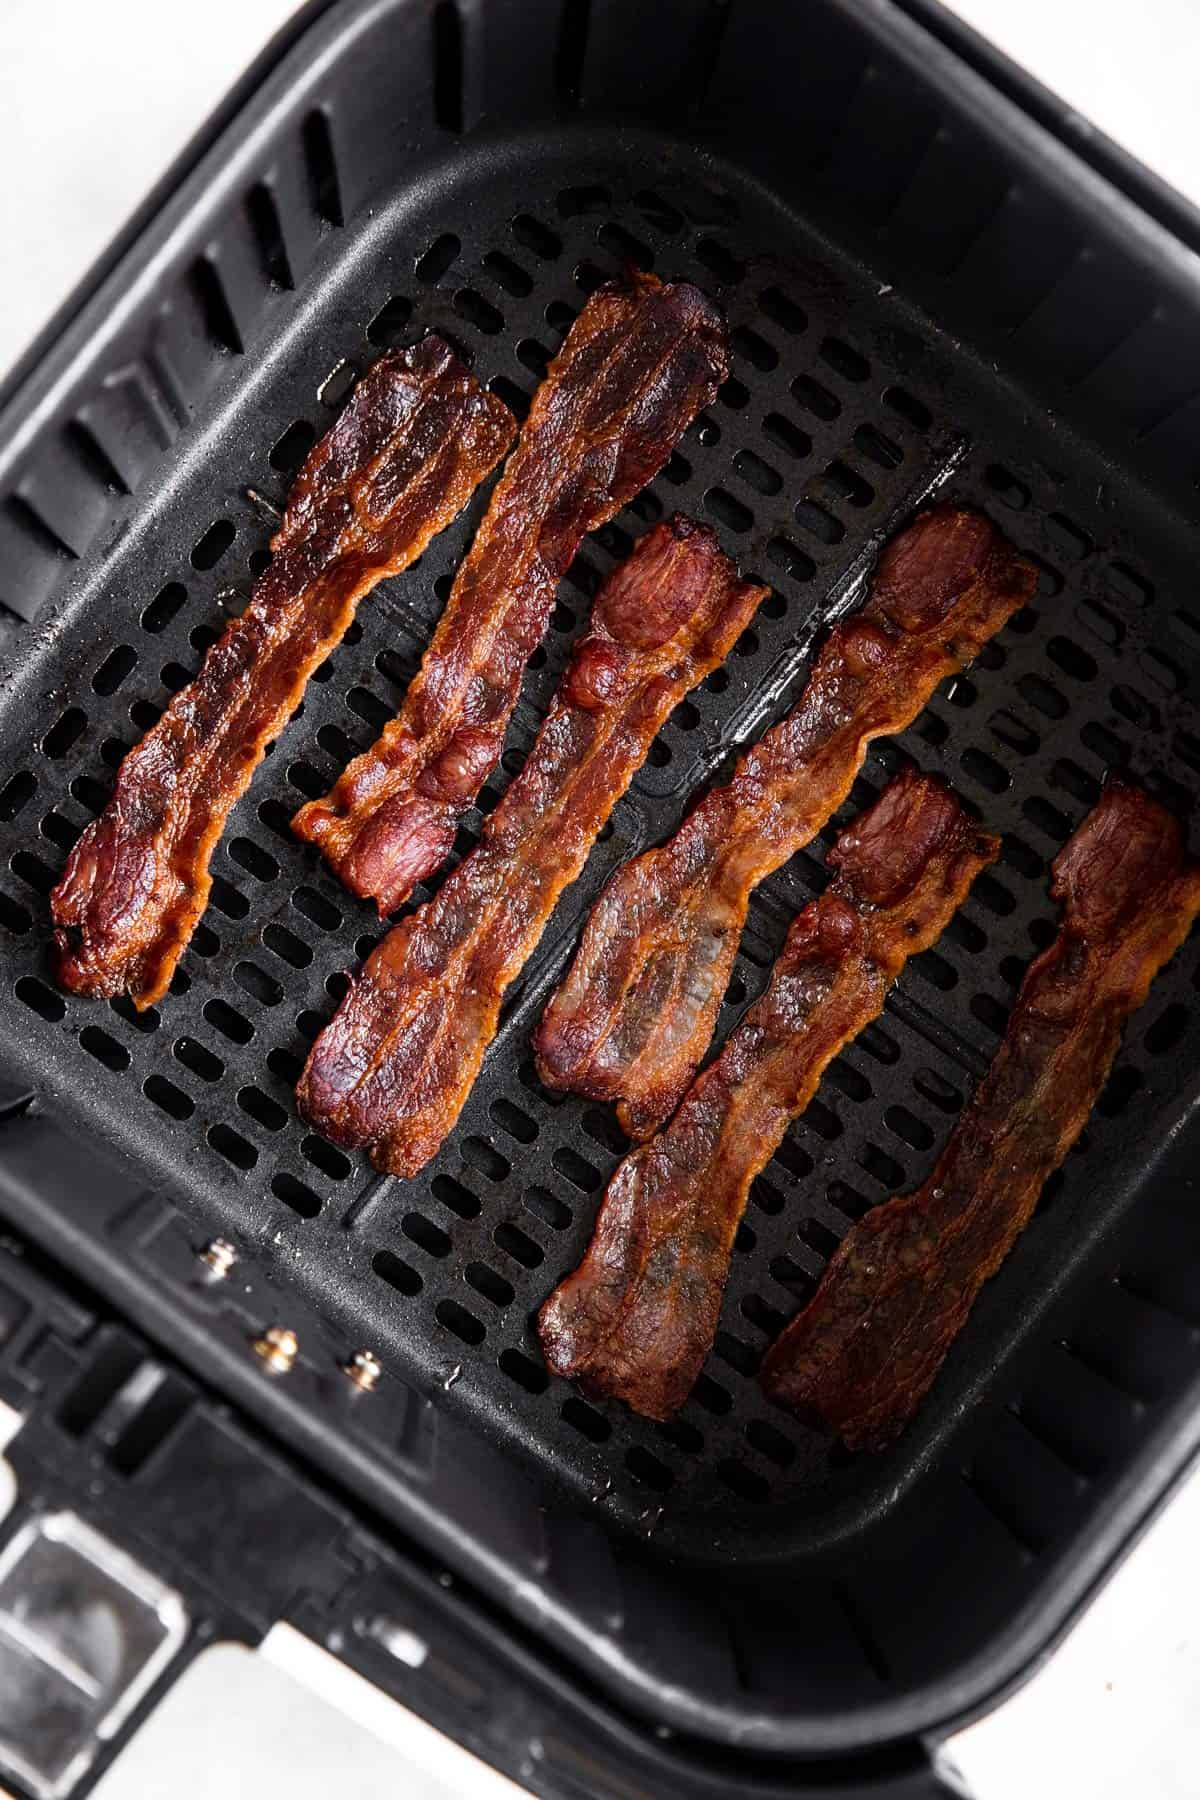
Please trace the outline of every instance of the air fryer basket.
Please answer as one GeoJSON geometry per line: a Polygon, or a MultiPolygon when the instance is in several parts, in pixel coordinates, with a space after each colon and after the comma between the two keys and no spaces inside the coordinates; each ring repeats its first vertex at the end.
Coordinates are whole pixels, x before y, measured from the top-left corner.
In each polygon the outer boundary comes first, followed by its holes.
{"type": "MultiPolygon", "coordinates": [[[[244,1335],[236,1300],[187,1298],[187,1255],[164,1254],[163,1221],[230,1239],[317,1372],[362,1345],[388,1370],[387,1427],[352,1422],[310,1381],[306,1449],[450,1556],[641,1711],[699,1734],[811,1755],[855,1750],[944,1725],[1009,1682],[1066,1618],[1196,1445],[1200,1239],[1186,1182],[1199,1036],[1200,942],[1185,947],[1136,1019],[1089,1130],[977,1311],[915,1427],[883,1458],[847,1458],[764,1403],[753,1378],[762,1350],[807,1294],[850,1219],[925,1173],[997,1042],[1026,961],[1054,930],[1046,866],[1116,766],[1185,809],[1200,773],[1193,523],[1200,429],[1190,370],[1200,293],[1191,253],[891,4],[575,0],[343,0],[311,23],[10,399],[0,435],[0,597],[8,646],[0,697],[0,1048],[39,1107],[0,1130],[5,1212],[40,1237],[69,1231],[75,1257],[224,1331],[244,1335]],[[47,894],[124,753],[189,675],[262,562],[290,474],[380,347],[443,329],[514,408],[524,404],[585,293],[627,261],[695,280],[722,299],[733,330],[734,374],[643,497],[587,545],[568,577],[481,810],[489,810],[527,749],[597,583],[651,520],[677,508],[712,521],[730,553],[775,590],[723,670],[677,710],[508,1003],[505,1025],[453,1137],[421,1178],[401,1184],[307,1132],[291,1104],[294,1075],[379,925],[288,832],[289,815],[374,737],[410,679],[484,500],[368,602],[236,812],[215,859],[213,902],[165,1002],[149,1014],[60,996],[46,972],[47,894]],[[938,948],[914,960],[882,1017],[839,1060],[751,1196],[714,1356],[679,1420],[657,1427],[547,1378],[530,1328],[535,1307],[578,1257],[622,1143],[610,1113],[539,1087],[527,1035],[599,885],[626,855],[671,831],[693,789],[763,720],[832,599],[931,490],[985,507],[1042,570],[1037,598],[901,738],[877,748],[852,796],[860,807],[905,759],[945,772],[1005,844],[938,948]],[[472,1482],[454,1482],[447,1448],[471,1439],[472,1482]],[[80,1143],[103,1143],[125,1173],[109,1178],[80,1143]]],[[[824,879],[816,845],[757,894],[720,1027],[759,990],[791,916],[824,879]]]]}

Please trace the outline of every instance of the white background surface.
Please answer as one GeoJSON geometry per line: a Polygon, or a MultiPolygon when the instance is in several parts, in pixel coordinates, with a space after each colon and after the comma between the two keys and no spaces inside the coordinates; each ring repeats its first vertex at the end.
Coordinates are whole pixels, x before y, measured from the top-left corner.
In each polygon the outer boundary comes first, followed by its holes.
{"type": "MultiPolygon", "coordinates": [[[[286,0],[208,0],[177,6],[163,0],[0,0],[0,371],[12,362],[247,63],[292,9],[286,0]]],[[[1200,1480],[1193,1477],[1045,1670],[1005,1707],[953,1741],[952,1756],[979,1800],[1198,1800],[1200,1786],[1200,1480]]],[[[251,1680],[255,1662],[239,1651],[220,1651],[202,1663],[102,1784],[101,1800],[242,1800],[283,1793],[291,1800],[327,1800],[331,1787],[354,1800],[482,1800],[513,1789],[451,1752],[437,1769],[438,1746],[397,1718],[375,1739],[272,1665],[251,1680]]],[[[958,0],[957,10],[1091,119],[1196,200],[1200,200],[1200,143],[1196,115],[1200,38],[1200,0],[958,0]]]]}

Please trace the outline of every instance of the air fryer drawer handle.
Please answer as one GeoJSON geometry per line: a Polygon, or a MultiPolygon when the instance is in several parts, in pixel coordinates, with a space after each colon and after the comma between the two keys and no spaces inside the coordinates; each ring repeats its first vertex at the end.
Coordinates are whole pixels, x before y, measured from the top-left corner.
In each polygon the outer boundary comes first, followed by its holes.
{"type": "MultiPolygon", "coordinates": [[[[0,1782],[36,1800],[52,1792],[82,1797],[199,1653],[216,1641],[266,1646],[273,1659],[359,1718],[383,1708],[376,1730],[411,1760],[462,1765],[461,1752],[432,1738],[420,1721],[547,1800],[618,1795],[647,1800],[953,1800],[958,1792],[917,1747],[834,1777],[660,1734],[587,1694],[569,1671],[393,1534],[386,1536],[300,1466],[245,1416],[214,1402],[184,1366],[64,1275],[50,1257],[7,1235],[0,1240],[0,1473],[8,1462],[10,1511],[0,1498],[0,1637],[8,1680],[19,1681],[24,1703],[19,1736],[0,1707],[0,1782]],[[69,1742],[60,1727],[65,1712],[76,1720],[69,1742]],[[111,1655],[119,1638],[129,1655],[111,1655]]],[[[9,1181],[18,1177],[13,1121],[3,1166],[9,1181]]],[[[41,1149],[64,1154],[70,1140],[51,1134],[41,1149]]],[[[47,1121],[25,1119],[32,1147],[47,1121]]]]}

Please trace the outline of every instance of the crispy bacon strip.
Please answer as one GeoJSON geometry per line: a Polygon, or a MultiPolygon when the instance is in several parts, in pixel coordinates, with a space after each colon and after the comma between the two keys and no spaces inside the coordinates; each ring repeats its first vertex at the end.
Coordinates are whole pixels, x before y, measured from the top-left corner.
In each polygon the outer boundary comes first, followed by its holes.
{"type": "Polygon", "coordinates": [[[624,1159],[610,1181],[584,1261],[549,1297],[539,1314],[539,1334],[547,1362],[559,1374],[578,1377],[586,1391],[625,1400],[638,1413],[665,1420],[686,1400],[715,1336],[734,1238],[753,1180],[773,1155],[789,1124],[808,1105],[829,1062],[878,1012],[907,958],[935,942],[978,874],[999,853],[999,839],[981,834],[945,783],[909,770],[897,777],[871,809],[843,832],[828,858],[836,879],[794,921],[765,993],[748,1011],[717,1058],[694,1082],[667,1128],[624,1159]]]}
{"type": "Polygon", "coordinates": [[[310,675],[342,638],[360,600],[378,581],[407,567],[455,516],[510,444],[516,426],[506,406],[479,385],[442,339],[430,335],[415,347],[382,356],[359,385],[338,421],[309,455],[293,486],[274,544],[275,559],[256,583],[245,611],[228,624],[192,682],[175,696],[161,719],[123,760],[111,800],[78,841],[52,898],[58,980],[71,991],[100,997],[128,992],[142,1010],[162,998],[211,891],[209,861],[229,814],[271,742],[294,712],[310,675]]]}
{"type": "Polygon", "coordinates": [[[629,1136],[645,1139],[675,1108],[708,1045],[730,974],[753,888],[808,842],[847,794],[872,738],[907,727],[945,676],[962,668],[1030,596],[1037,578],[985,516],[941,506],[920,516],[881,555],[867,605],[832,630],[797,706],[742,757],[729,784],[712,790],[694,807],[672,840],[633,859],[615,874],[591,913],[573,963],[543,1017],[534,1039],[539,1071],[547,1085],[618,1103],[618,1117],[629,1136]]]}
{"type": "Polygon", "coordinates": [[[352,761],[328,795],[299,809],[293,830],[319,847],[344,884],[356,895],[376,898],[381,916],[393,911],[442,863],[452,846],[456,824],[499,757],[527,660],[544,634],[557,587],[586,533],[606,523],[661,468],[688,423],[713,397],[728,368],[727,335],[718,309],[698,288],[634,272],[628,281],[608,284],[590,296],[539,388],[521,435],[453,587],[441,621],[399,713],[368,752],[352,761]]]}
{"type": "Polygon", "coordinates": [[[457,1117],[496,1029],[503,993],[530,955],[563,888],[576,878],[600,830],[677,700],[721,662],[768,590],[740,580],[709,529],[680,517],[650,531],[597,596],[588,634],[578,643],[528,760],[484,828],[480,843],[427,903],[393,929],[373,953],[311,1053],[298,1090],[302,1113],[325,1135],[345,1145],[369,1146],[377,1167],[411,1176],[433,1155],[457,1117]]]}
{"type": "Polygon", "coordinates": [[[1166,810],[1139,789],[1114,780],[1054,862],[1051,893],[1065,907],[1060,933],[1028,969],[1003,1042],[928,1181],[911,1195],[893,1198],[858,1221],[834,1253],[814,1297],[771,1349],[762,1369],[763,1388],[781,1405],[837,1433],[851,1449],[879,1449],[905,1426],[932,1382],[984,1282],[996,1272],[1028,1222],[1044,1183],[1075,1143],[1108,1076],[1127,1017],[1142,1005],[1154,976],[1184,941],[1200,909],[1200,865],[1186,860],[1180,828],[1166,810]]]}

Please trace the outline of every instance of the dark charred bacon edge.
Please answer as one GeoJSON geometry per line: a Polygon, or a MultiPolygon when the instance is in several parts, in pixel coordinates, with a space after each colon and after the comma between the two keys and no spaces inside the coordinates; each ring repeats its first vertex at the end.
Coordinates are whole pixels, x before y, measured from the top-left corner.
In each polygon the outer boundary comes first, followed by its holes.
{"type": "Polygon", "coordinates": [[[528,759],[485,826],[481,842],[426,904],[396,927],[375,951],[311,1053],[297,1092],[302,1113],[327,1136],[351,1146],[370,1145],[377,1166],[410,1176],[434,1153],[460,1111],[497,1024],[502,995],[533,949],[562,889],[577,876],[599,832],[675,703],[725,658],[768,589],[741,580],[710,529],[678,516],[648,533],[597,596],[588,633],[579,641],[528,759]]]}
{"type": "Polygon", "coordinates": [[[705,1052],[729,977],[753,887],[810,839],[847,794],[871,739],[911,723],[940,680],[965,664],[1031,595],[1037,575],[984,515],[941,505],[923,514],[888,545],[880,559],[866,606],[834,628],[815,663],[807,688],[792,711],[745,753],[728,785],[709,790],[666,844],[642,853],[618,870],[594,906],[566,977],[552,997],[533,1038],[539,1074],[549,1086],[617,1103],[619,1122],[632,1137],[645,1138],[673,1110],[705,1052]]]}
{"type": "Polygon", "coordinates": [[[734,1237],[753,1181],[773,1155],[789,1124],[808,1104],[829,1061],[878,1013],[905,960],[935,942],[981,869],[999,853],[999,839],[981,834],[945,783],[909,768],[895,779],[872,808],[848,825],[827,857],[836,879],[794,921],[765,993],[746,1013],[714,1063],[696,1078],[668,1127],[630,1154],[612,1176],[584,1261],[549,1297],[539,1316],[539,1335],[548,1365],[557,1373],[578,1378],[586,1392],[622,1399],[643,1415],[664,1420],[684,1404],[715,1338],[734,1237]]]}
{"type": "Polygon", "coordinates": [[[631,270],[625,279],[602,286],[588,299],[539,387],[516,447],[458,575],[439,626],[400,710],[370,750],[350,763],[328,795],[301,808],[292,822],[296,834],[317,845],[343,884],[360,897],[376,899],[381,917],[396,910],[451,851],[456,824],[498,759],[527,660],[544,635],[557,587],[586,532],[601,527],[658,472],[692,418],[711,401],[728,371],[728,337],[715,303],[696,287],[631,270]]]}
{"type": "Polygon", "coordinates": [[[1184,941],[1200,909],[1200,866],[1187,861],[1178,824],[1155,800],[1131,785],[1114,779],[1053,864],[1052,896],[1065,907],[1059,934],[1027,971],[1004,1040],[928,1181],[911,1195],[895,1197],[857,1222],[836,1251],[813,1298],[769,1351],[760,1376],[767,1395],[806,1420],[837,1433],[851,1449],[880,1449],[906,1426],[932,1382],[984,1283],[998,1270],[1028,1222],[1045,1181],[1076,1141],[1109,1074],[1127,1017],[1143,1003],[1154,976],[1184,941]]]}
{"type": "Polygon", "coordinates": [[[294,712],[311,672],[340,641],[361,597],[381,579],[407,566],[452,519],[509,444],[516,424],[500,400],[483,390],[443,340],[431,334],[416,346],[383,355],[359,384],[336,424],[314,448],[297,476],[272,547],[276,558],[255,584],[249,603],[208,652],[195,679],[175,696],[160,720],[123,761],[108,805],[81,837],[52,896],[58,980],[68,989],[97,997],[129,992],[140,1009],[160,999],[208,901],[210,857],[228,816],[272,740],[294,712]]]}

